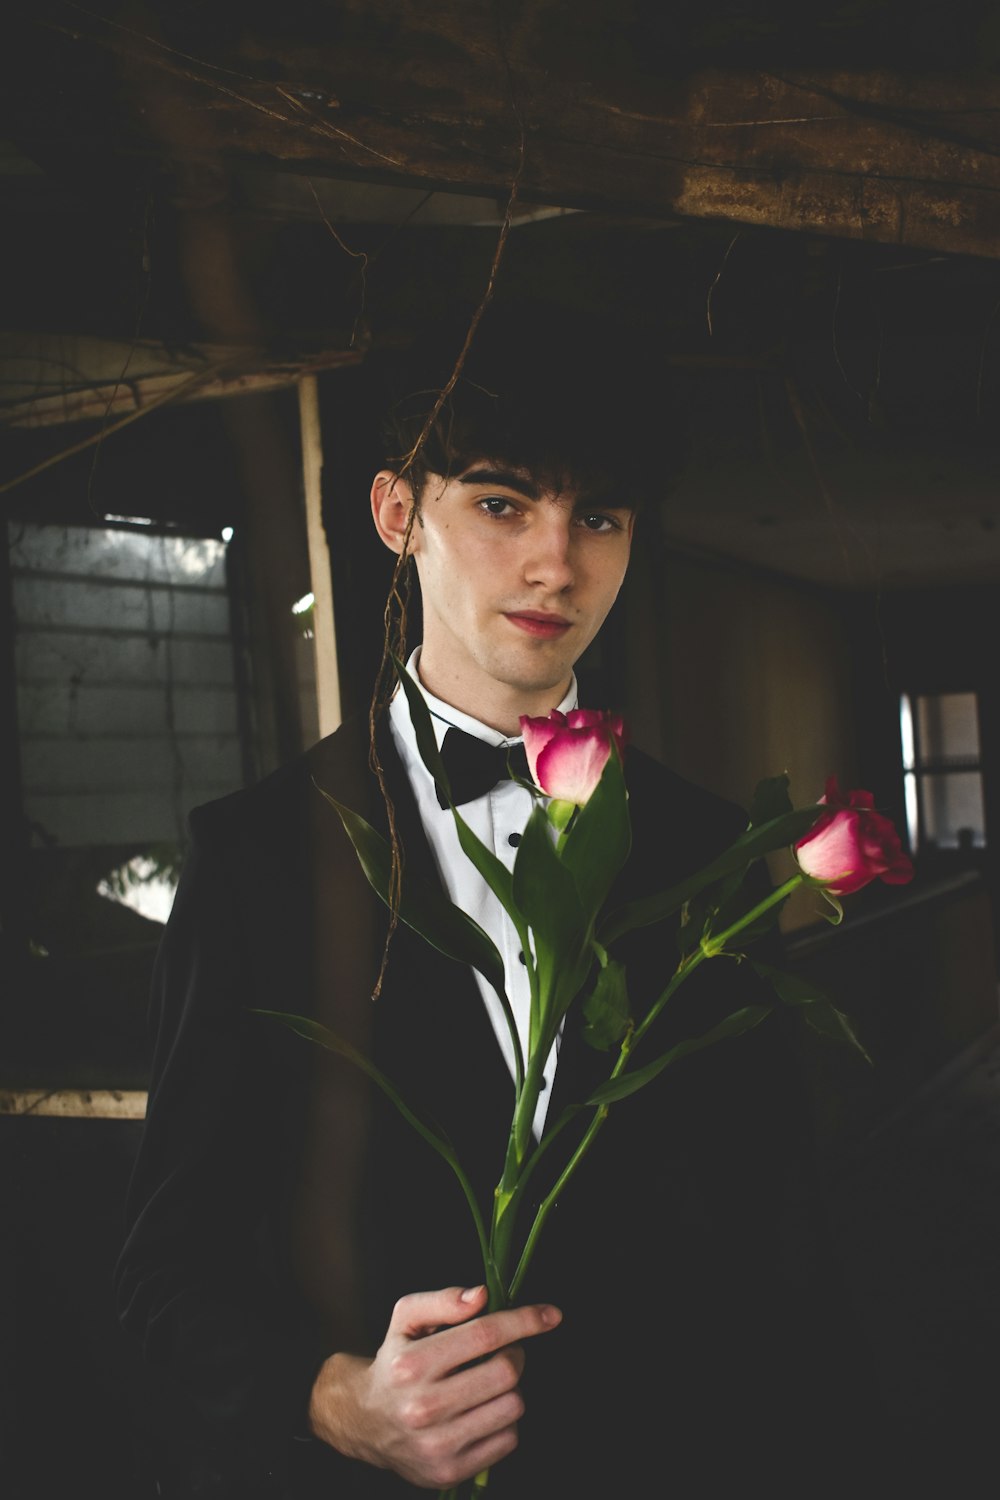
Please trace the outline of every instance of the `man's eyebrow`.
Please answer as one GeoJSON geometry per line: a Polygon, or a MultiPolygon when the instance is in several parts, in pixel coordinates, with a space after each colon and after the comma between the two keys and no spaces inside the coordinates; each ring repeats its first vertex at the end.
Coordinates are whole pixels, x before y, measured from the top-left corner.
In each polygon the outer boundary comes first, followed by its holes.
{"type": "MultiPolygon", "coordinates": [[[[543,487],[536,483],[526,471],[504,469],[485,464],[458,475],[458,482],[469,486],[488,485],[511,489],[533,501],[539,501],[543,492],[543,487]]],[[[596,490],[573,495],[573,511],[578,514],[598,510],[633,511],[635,506],[622,498],[617,492],[596,490]]]]}
{"type": "Polygon", "coordinates": [[[541,492],[537,485],[526,473],[486,466],[470,470],[459,476],[459,483],[472,486],[486,484],[511,489],[531,500],[539,500],[541,492]]]}
{"type": "Polygon", "coordinates": [[[619,493],[610,491],[593,491],[576,496],[573,509],[578,513],[593,511],[625,511],[630,512],[636,509],[635,503],[623,498],[619,493]]]}

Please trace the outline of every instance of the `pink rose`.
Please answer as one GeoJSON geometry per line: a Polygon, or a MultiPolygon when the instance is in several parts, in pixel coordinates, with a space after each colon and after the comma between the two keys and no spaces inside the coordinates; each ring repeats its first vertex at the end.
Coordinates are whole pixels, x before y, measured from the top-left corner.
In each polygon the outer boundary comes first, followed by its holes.
{"type": "Polygon", "coordinates": [[[874,810],[874,799],[870,792],[860,789],[842,793],[835,775],[827,780],[825,796],[820,799],[828,808],[805,836],[796,843],[795,852],[800,868],[813,879],[823,882],[834,896],[852,894],[878,877],[888,884],[907,883],[914,874],[912,863],[902,848],[899,837],[891,821],[874,810]]]}
{"type": "Polygon", "coordinates": [[[622,718],[605,710],[577,709],[565,714],[553,709],[546,718],[521,716],[520,722],[530,773],[537,786],[553,799],[579,805],[586,803],[597,786],[611,753],[612,741],[622,755],[625,741],[625,730],[622,718]]]}

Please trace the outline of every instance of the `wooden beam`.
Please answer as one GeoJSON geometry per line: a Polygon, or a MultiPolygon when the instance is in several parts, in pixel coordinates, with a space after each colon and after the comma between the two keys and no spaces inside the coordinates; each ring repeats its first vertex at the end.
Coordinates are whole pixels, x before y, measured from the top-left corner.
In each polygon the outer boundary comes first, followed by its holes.
{"type": "Polygon", "coordinates": [[[144,1090],[97,1089],[0,1089],[0,1115],[71,1118],[119,1119],[141,1121],[146,1116],[147,1094],[144,1090]]]}
{"type": "MultiPolygon", "coordinates": [[[[33,394],[3,405],[3,418],[5,426],[23,428],[45,427],[90,420],[103,422],[152,409],[175,397],[178,402],[223,398],[274,391],[296,384],[301,377],[301,366],[288,365],[254,372],[224,374],[195,381],[196,370],[144,376],[80,386],[53,394],[33,394]]],[[[362,356],[349,352],[342,359],[335,356],[324,357],[323,368],[357,364],[362,356]]]]}
{"type": "Polygon", "coordinates": [[[316,375],[302,376],[298,385],[307,536],[311,585],[313,596],[313,634],[319,735],[323,738],[340,726],[342,716],[338,658],[331,569],[328,543],[322,516],[322,483],[323,451],[316,375]]]}
{"type": "Polygon", "coordinates": [[[421,5],[375,0],[341,6],[333,30],[306,35],[303,21],[265,31],[252,22],[228,45],[207,32],[180,51],[157,36],[48,0],[39,3],[46,57],[63,48],[62,66],[50,67],[47,91],[36,71],[15,107],[29,134],[48,135],[49,149],[188,164],[195,178],[179,182],[182,193],[202,182],[207,164],[250,160],[318,176],[361,178],[505,196],[525,151],[518,191],[524,200],[619,213],[716,219],[994,257],[1000,247],[1000,132],[995,75],[988,70],[915,75],[802,67],[773,72],[708,69],[686,74],[676,58],[639,56],[626,28],[595,22],[589,5],[568,31],[553,24],[552,7],[526,0],[501,42],[494,5],[479,0],[421,5]],[[122,106],[108,104],[108,77],[119,79],[122,106]]]}

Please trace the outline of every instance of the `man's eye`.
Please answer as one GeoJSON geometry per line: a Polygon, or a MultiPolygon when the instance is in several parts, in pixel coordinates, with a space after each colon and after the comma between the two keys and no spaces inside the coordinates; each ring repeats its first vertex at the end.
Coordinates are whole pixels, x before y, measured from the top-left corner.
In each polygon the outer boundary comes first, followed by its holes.
{"type": "Polygon", "coordinates": [[[497,516],[506,515],[513,509],[512,502],[505,497],[495,496],[484,497],[479,502],[480,508],[490,515],[497,516]]]}
{"type": "Polygon", "coordinates": [[[613,517],[599,513],[583,513],[580,518],[582,525],[591,531],[602,532],[621,529],[619,521],[613,517]]]}

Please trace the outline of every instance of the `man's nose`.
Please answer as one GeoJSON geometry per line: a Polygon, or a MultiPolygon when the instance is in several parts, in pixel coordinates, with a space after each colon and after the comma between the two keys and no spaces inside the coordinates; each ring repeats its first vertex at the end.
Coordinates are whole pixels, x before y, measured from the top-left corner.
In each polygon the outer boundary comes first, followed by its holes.
{"type": "Polygon", "coordinates": [[[534,529],[525,571],[527,583],[540,584],[553,591],[563,591],[574,583],[574,570],[571,526],[561,517],[555,517],[534,529]]]}

